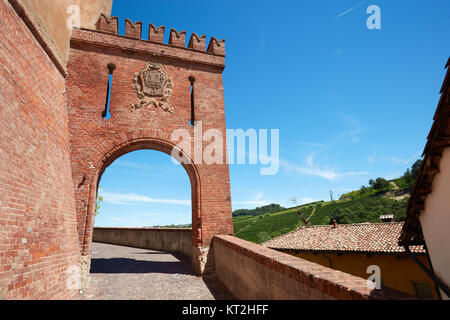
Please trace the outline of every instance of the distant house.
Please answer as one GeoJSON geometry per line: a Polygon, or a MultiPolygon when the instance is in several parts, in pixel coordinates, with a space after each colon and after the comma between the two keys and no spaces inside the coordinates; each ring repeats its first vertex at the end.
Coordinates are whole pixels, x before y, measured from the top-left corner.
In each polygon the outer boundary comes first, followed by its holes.
{"type": "MultiPolygon", "coordinates": [[[[401,291],[423,298],[437,299],[438,296],[433,282],[425,273],[406,253],[404,248],[398,245],[398,239],[401,233],[403,222],[386,222],[382,223],[363,223],[357,224],[308,226],[265,242],[261,245],[334,269],[368,279],[371,273],[367,273],[367,267],[374,265],[379,266],[381,273],[382,284],[401,291]]],[[[409,249],[424,265],[429,266],[428,259],[422,246],[413,246],[409,249]]]]}
{"type": "Polygon", "coordinates": [[[441,97],[436,110],[432,127],[428,136],[426,145],[423,153],[424,159],[408,204],[407,215],[399,242],[400,246],[424,245],[429,253],[432,266],[427,272],[441,288],[440,292],[443,299],[450,299],[450,215],[450,90],[449,59],[446,66],[447,72],[441,90],[441,97]]]}

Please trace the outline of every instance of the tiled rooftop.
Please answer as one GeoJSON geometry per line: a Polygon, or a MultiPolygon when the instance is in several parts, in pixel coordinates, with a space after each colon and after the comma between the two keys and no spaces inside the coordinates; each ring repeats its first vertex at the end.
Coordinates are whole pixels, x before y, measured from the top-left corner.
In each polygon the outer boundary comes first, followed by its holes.
{"type": "MultiPolygon", "coordinates": [[[[405,252],[404,248],[398,245],[398,239],[401,233],[403,222],[390,222],[386,223],[367,223],[339,225],[335,228],[331,225],[309,226],[299,229],[262,243],[263,246],[275,249],[287,250],[341,252],[368,253],[400,253],[405,252]]],[[[411,246],[410,251],[417,253],[425,253],[423,246],[411,246]]]]}

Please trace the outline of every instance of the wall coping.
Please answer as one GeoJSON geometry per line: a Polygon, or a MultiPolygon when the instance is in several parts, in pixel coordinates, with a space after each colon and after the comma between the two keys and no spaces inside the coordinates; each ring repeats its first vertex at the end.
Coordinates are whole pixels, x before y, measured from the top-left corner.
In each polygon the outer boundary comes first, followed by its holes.
{"type": "Polygon", "coordinates": [[[50,37],[46,35],[48,32],[45,26],[39,18],[35,15],[31,14],[27,5],[21,0],[9,0],[9,2],[18,15],[23,21],[29,30],[36,40],[41,46],[49,58],[54,64],[57,69],[65,79],[67,76],[67,70],[64,62],[57,49],[55,44],[50,37]]]}
{"type": "Polygon", "coordinates": [[[409,300],[417,298],[407,294],[388,287],[377,290],[372,290],[367,287],[366,283],[366,279],[361,278],[311,262],[268,248],[228,235],[217,235],[213,237],[213,245],[218,243],[239,253],[277,272],[282,273],[295,280],[306,284],[334,298],[348,300],[409,300]]]}
{"type": "Polygon", "coordinates": [[[94,227],[94,231],[97,230],[129,230],[144,231],[142,230],[149,231],[160,231],[187,232],[192,232],[192,228],[149,228],[145,227],[139,228],[132,228],[112,227],[94,227]]]}
{"type": "Polygon", "coordinates": [[[169,44],[153,42],[148,40],[138,39],[126,36],[108,33],[97,30],[78,28],[74,28],[72,32],[71,43],[71,48],[88,50],[90,45],[94,48],[104,47],[110,50],[113,49],[128,53],[130,52],[149,56],[148,55],[183,61],[195,64],[217,67],[221,72],[225,67],[225,57],[218,55],[189,48],[181,47],[177,47],[169,44]]]}
{"type": "MultiPolygon", "coordinates": [[[[271,248],[274,250],[281,252],[292,252],[297,253],[295,252],[304,253],[332,253],[346,255],[352,255],[352,254],[356,255],[379,256],[403,256],[407,257],[406,252],[392,252],[388,251],[384,252],[376,252],[357,250],[352,251],[348,250],[340,250],[318,249],[301,249],[281,248],[271,248]]],[[[426,256],[426,252],[414,252],[414,256],[426,256]]]]}

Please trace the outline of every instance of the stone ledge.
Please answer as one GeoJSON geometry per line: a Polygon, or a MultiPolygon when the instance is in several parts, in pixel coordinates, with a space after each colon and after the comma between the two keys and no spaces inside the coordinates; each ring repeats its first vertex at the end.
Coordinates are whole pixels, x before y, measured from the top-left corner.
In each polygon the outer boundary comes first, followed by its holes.
{"type": "Polygon", "coordinates": [[[71,44],[71,48],[88,50],[90,46],[97,49],[101,47],[110,49],[114,49],[125,52],[131,52],[148,56],[153,56],[185,61],[194,64],[204,65],[216,67],[221,71],[225,68],[225,57],[183,47],[177,47],[163,43],[159,43],[108,33],[96,30],[82,29],[74,29],[72,33],[71,44]]]}
{"type": "Polygon", "coordinates": [[[188,233],[192,232],[192,228],[154,228],[148,227],[150,228],[144,227],[140,228],[134,227],[136,228],[116,227],[96,227],[93,229],[98,230],[116,230],[141,231],[145,230],[146,231],[153,231],[157,232],[158,231],[167,231],[186,232],[188,233]]]}
{"type": "Polygon", "coordinates": [[[41,46],[55,66],[64,78],[67,77],[66,61],[62,58],[54,42],[49,35],[49,33],[46,28],[45,25],[36,15],[30,14],[31,11],[25,4],[22,0],[9,0],[12,7],[13,7],[17,14],[23,21],[29,30],[36,40],[41,46]]]}
{"type": "Polygon", "coordinates": [[[282,274],[289,278],[307,285],[311,288],[318,290],[328,296],[342,300],[402,300],[417,299],[417,298],[388,287],[385,287],[379,290],[372,290],[367,287],[366,280],[343,272],[324,267],[318,264],[314,263],[279,252],[232,236],[224,235],[220,235],[213,238],[213,245],[218,244],[222,245],[253,260],[267,268],[282,274]]]}
{"type": "Polygon", "coordinates": [[[179,252],[191,258],[193,249],[192,244],[192,229],[152,228],[99,228],[95,227],[92,236],[93,242],[97,242],[118,245],[140,248],[171,252],[179,252]]]}

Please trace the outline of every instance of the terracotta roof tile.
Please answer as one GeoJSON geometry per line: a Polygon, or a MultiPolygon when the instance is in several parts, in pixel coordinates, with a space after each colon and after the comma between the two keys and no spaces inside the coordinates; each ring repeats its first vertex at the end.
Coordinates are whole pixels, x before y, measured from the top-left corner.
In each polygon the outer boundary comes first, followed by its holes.
{"type": "MultiPolygon", "coordinates": [[[[387,223],[364,223],[358,224],[338,225],[336,229],[331,225],[325,225],[304,227],[300,229],[286,234],[262,243],[263,246],[275,249],[289,250],[310,251],[324,251],[372,253],[400,253],[405,252],[404,248],[398,245],[398,239],[402,230],[403,222],[391,222],[387,223]]],[[[425,253],[423,246],[414,246],[409,249],[417,253],[425,253]]]]}

